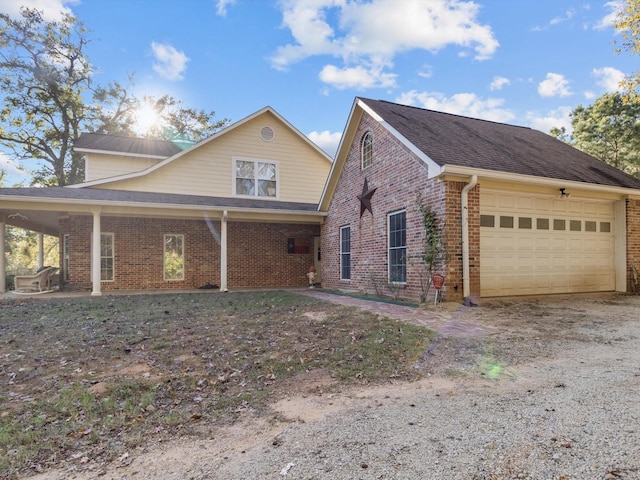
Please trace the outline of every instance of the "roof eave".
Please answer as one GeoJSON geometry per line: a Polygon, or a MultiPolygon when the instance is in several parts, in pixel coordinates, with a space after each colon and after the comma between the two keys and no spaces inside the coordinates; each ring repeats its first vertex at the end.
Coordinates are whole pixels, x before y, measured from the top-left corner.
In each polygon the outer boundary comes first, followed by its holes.
{"type": "Polygon", "coordinates": [[[452,165],[444,165],[438,177],[449,175],[468,177],[475,175],[481,178],[517,183],[570,189],[571,188],[594,192],[608,193],[625,196],[640,197],[640,189],[636,189],[625,187],[596,184],[552,178],[542,177],[475,168],[452,165]]]}

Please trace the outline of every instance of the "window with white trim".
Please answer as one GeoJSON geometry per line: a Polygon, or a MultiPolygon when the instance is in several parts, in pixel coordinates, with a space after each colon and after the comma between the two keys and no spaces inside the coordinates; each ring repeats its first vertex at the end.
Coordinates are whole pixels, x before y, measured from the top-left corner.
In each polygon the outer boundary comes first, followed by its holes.
{"type": "Polygon", "coordinates": [[[101,233],[100,238],[100,277],[101,281],[114,281],[114,233],[101,233]]]}
{"type": "Polygon", "coordinates": [[[389,282],[398,283],[406,283],[407,248],[406,247],[406,211],[395,212],[388,215],[388,276],[389,282]]]}
{"type": "Polygon", "coordinates": [[[350,255],[351,251],[350,246],[350,226],[345,226],[340,228],[340,280],[351,280],[351,259],[350,255]]]}
{"type": "Polygon", "coordinates": [[[361,168],[363,169],[367,168],[372,165],[373,147],[373,137],[372,133],[368,131],[364,135],[362,139],[361,146],[361,168]]]}
{"type": "Polygon", "coordinates": [[[245,159],[234,159],[234,173],[235,177],[234,190],[234,195],[249,196],[266,197],[276,198],[278,193],[277,188],[277,164],[273,162],[245,159]]]}
{"type": "Polygon", "coordinates": [[[184,235],[180,234],[164,234],[164,280],[169,281],[177,281],[184,280],[184,235]]]}
{"type": "Polygon", "coordinates": [[[70,252],[70,234],[63,234],[63,259],[62,272],[64,281],[69,281],[70,252]]]}

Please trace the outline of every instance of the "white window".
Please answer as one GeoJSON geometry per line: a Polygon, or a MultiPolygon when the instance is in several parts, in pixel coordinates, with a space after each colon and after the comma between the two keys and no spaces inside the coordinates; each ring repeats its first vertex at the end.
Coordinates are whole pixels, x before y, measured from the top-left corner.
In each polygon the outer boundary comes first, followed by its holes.
{"type": "Polygon", "coordinates": [[[278,197],[277,182],[277,164],[274,162],[246,159],[234,159],[234,173],[235,177],[234,188],[234,195],[274,198],[278,197]]]}
{"type": "Polygon", "coordinates": [[[171,281],[175,281],[184,280],[184,235],[178,234],[164,234],[164,280],[171,281]]]}
{"type": "Polygon", "coordinates": [[[367,168],[372,165],[373,147],[373,136],[371,132],[366,132],[362,138],[361,149],[361,168],[363,169],[367,168]]]}
{"type": "Polygon", "coordinates": [[[350,246],[350,226],[345,226],[340,228],[340,280],[351,280],[351,259],[350,255],[351,251],[350,246]]]}
{"type": "Polygon", "coordinates": [[[101,281],[114,281],[114,233],[101,233],[100,238],[100,275],[101,281]]]}
{"type": "Polygon", "coordinates": [[[63,234],[63,266],[62,264],[63,273],[62,271],[64,281],[69,281],[70,252],[70,238],[69,234],[63,234]]]}
{"type": "Polygon", "coordinates": [[[398,283],[406,283],[406,266],[407,262],[406,247],[406,211],[402,211],[393,213],[388,215],[388,256],[389,282],[398,283]]]}

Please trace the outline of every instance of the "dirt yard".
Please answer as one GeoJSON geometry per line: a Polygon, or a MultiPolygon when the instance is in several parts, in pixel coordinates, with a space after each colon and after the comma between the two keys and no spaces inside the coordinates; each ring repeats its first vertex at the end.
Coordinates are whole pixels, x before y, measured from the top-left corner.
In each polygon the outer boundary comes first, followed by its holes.
{"type": "Polygon", "coordinates": [[[154,445],[131,449],[109,464],[74,464],[34,476],[31,480],[86,479],[243,479],[250,478],[339,479],[410,478],[495,479],[525,478],[582,479],[640,479],[640,409],[636,398],[640,387],[640,298],[623,294],[493,301],[474,308],[445,303],[424,309],[410,321],[434,327],[440,332],[413,367],[419,374],[418,380],[395,380],[372,386],[337,386],[326,368],[303,372],[289,380],[293,394],[285,395],[272,406],[280,415],[264,418],[245,411],[236,423],[209,429],[197,437],[175,434],[154,445]]]}

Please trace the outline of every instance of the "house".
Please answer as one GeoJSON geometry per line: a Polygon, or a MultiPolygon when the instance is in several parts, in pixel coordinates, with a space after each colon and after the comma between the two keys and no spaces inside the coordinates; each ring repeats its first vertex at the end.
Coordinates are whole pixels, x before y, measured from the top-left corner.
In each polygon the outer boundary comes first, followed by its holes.
{"type": "MultiPolygon", "coordinates": [[[[148,289],[180,289],[218,286],[222,289],[248,287],[306,286],[310,265],[316,264],[319,271],[320,226],[326,215],[317,209],[332,159],[269,106],[185,149],[170,142],[83,133],[76,143],[75,151],[85,156],[85,183],[64,187],[0,189],[0,248],[4,248],[4,224],[13,225],[61,238],[61,278],[68,287],[91,288],[92,294],[99,295],[102,291],[148,289]]],[[[0,290],[4,290],[4,256],[0,260],[0,290]]]]}
{"type": "Polygon", "coordinates": [[[438,216],[448,260],[444,268],[446,298],[453,299],[476,295],[480,297],[610,291],[628,291],[632,265],[640,265],[640,181],[552,137],[532,129],[356,97],[320,203],[320,210],[328,214],[322,227],[323,287],[368,292],[390,285],[406,297],[420,297],[423,271],[418,258],[423,248],[424,226],[416,204],[418,197],[438,216]]]}

